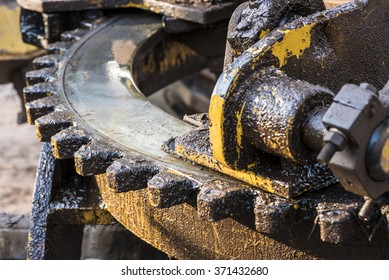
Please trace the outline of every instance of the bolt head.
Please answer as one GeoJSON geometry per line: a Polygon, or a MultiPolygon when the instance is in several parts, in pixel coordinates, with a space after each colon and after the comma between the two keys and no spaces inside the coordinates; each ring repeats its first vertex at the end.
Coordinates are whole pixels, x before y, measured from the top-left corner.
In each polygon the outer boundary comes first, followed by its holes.
{"type": "Polygon", "coordinates": [[[331,142],[339,151],[343,150],[347,143],[347,139],[341,134],[338,132],[334,130],[331,130],[327,132],[323,139],[325,143],[331,142]]]}

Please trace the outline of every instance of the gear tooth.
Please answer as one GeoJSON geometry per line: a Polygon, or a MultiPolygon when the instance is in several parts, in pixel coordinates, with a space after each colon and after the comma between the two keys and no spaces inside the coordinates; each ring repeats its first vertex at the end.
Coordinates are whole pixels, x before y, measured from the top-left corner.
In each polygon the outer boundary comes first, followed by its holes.
{"type": "Polygon", "coordinates": [[[59,41],[61,42],[52,43],[54,44],[49,44],[46,49],[49,55],[50,54],[58,54],[56,55],[66,54],[69,48],[72,46],[73,42],[67,42],[59,41]]]}
{"type": "Polygon", "coordinates": [[[333,204],[329,203],[319,203],[317,207],[317,220],[320,227],[320,237],[322,241],[335,244],[343,243],[352,239],[357,231],[359,225],[356,218],[358,214],[358,209],[357,205],[353,204],[349,205],[333,204]]]}
{"type": "Polygon", "coordinates": [[[107,170],[107,176],[109,183],[110,188],[114,190],[119,193],[141,189],[147,187],[147,183],[153,176],[159,172],[159,168],[152,163],[143,159],[120,159],[115,161],[107,170]]]}
{"type": "Polygon", "coordinates": [[[167,208],[176,205],[191,201],[195,199],[199,188],[198,183],[185,176],[170,172],[171,171],[164,171],[154,176],[148,183],[148,193],[150,204],[155,207],[162,208],[167,208]]]}
{"type": "Polygon", "coordinates": [[[211,181],[202,186],[197,197],[197,208],[199,216],[209,221],[217,221],[234,215],[240,212],[244,209],[252,209],[254,205],[254,195],[251,189],[244,188],[239,184],[217,181],[211,181]]]}
{"type": "Polygon", "coordinates": [[[120,157],[119,153],[116,151],[97,144],[93,142],[87,145],[83,145],[74,155],[76,169],[77,173],[83,176],[97,175],[105,173],[108,167],[112,164],[114,160],[120,157]]]}
{"type": "Polygon", "coordinates": [[[28,123],[33,125],[36,119],[37,119],[54,111],[55,108],[57,104],[57,101],[52,97],[46,97],[41,99],[29,102],[25,104],[27,116],[27,121],[28,123]]]}
{"type": "Polygon", "coordinates": [[[85,131],[79,128],[75,127],[70,127],[55,134],[51,139],[53,155],[59,159],[69,159],[73,158],[74,154],[78,150],[84,145],[91,141],[91,138],[87,135],[85,131]]]}
{"type": "Polygon", "coordinates": [[[33,61],[34,70],[35,69],[40,69],[44,68],[57,67],[59,62],[60,61],[64,58],[63,57],[62,55],[56,55],[50,54],[52,55],[47,55],[35,58],[33,61]]]}
{"type": "Polygon", "coordinates": [[[298,204],[276,196],[267,194],[264,194],[257,197],[255,201],[254,213],[255,217],[255,221],[256,231],[267,234],[275,234],[284,230],[288,229],[290,225],[296,223],[293,218],[296,216],[295,209],[297,208],[298,204]]]}
{"type": "Polygon", "coordinates": [[[27,84],[29,85],[33,85],[39,83],[50,82],[54,82],[56,79],[56,70],[58,70],[54,67],[49,67],[51,68],[45,68],[37,70],[35,70],[27,72],[26,76],[27,84]]]}
{"type": "Polygon", "coordinates": [[[65,42],[74,42],[80,40],[87,32],[87,30],[81,29],[74,29],[76,30],[67,31],[62,33],[61,36],[61,40],[65,42]]]}
{"type": "Polygon", "coordinates": [[[52,96],[53,95],[57,95],[57,91],[53,83],[39,83],[29,86],[28,86],[23,89],[24,103],[26,103],[46,97],[52,96]]]}
{"type": "Polygon", "coordinates": [[[39,118],[35,122],[37,134],[38,139],[42,142],[51,142],[51,137],[62,130],[67,128],[73,125],[73,121],[71,117],[67,113],[60,111],[55,111],[47,115],[39,118]]]}

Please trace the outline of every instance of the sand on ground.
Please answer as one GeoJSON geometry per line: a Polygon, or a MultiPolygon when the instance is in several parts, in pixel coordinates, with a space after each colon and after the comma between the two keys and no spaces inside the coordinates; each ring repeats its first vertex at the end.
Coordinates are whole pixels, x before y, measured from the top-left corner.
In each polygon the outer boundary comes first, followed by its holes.
{"type": "Polygon", "coordinates": [[[17,114],[20,110],[20,100],[11,83],[5,85],[0,85],[0,212],[12,214],[30,214],[32,206],[32,199],[36,169],[38,162],[41,144],[36,138],[34,126],[27,124],[17,125],[17,114]]]}

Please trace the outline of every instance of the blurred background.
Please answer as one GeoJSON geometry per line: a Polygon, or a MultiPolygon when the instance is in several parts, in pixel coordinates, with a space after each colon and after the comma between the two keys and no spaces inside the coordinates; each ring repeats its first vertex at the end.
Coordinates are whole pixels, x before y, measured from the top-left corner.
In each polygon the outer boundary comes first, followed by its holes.
{"type": "Polygon", "coordinates": [[[0,180],[0,212],[5,212],[11,214],[29,214],[32,206],[31,202],[36,169],[40,150],[41,143],[36,140],[34,127],[26,123],[22,124],[17,124],[17,114],[20,109],[20,100],[12,84],[0,85],[0,180]]]}

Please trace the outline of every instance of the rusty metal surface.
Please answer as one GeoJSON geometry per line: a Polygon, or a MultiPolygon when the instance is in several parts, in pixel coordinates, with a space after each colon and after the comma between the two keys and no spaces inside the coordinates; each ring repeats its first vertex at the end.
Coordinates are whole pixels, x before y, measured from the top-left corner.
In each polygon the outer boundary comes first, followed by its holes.
{"type": "Polygon", "coordinates": [[[208,1],[196,1],[195,4],[188,1],[172,1],[150,0],[140,0],[96,1],[74,0],[18,0],[18,4],[23,8],[34,11],[48,13],[58,12],[77,11],[92,9],[108,9],[131,8],[138,8],[152,11],[153,12],[167,15],[173,17],[203,24],[208,24],[217,22],[223,20],[228,19],[231,14],[241,1],[218,1],[215,5],[208,1]]]}

